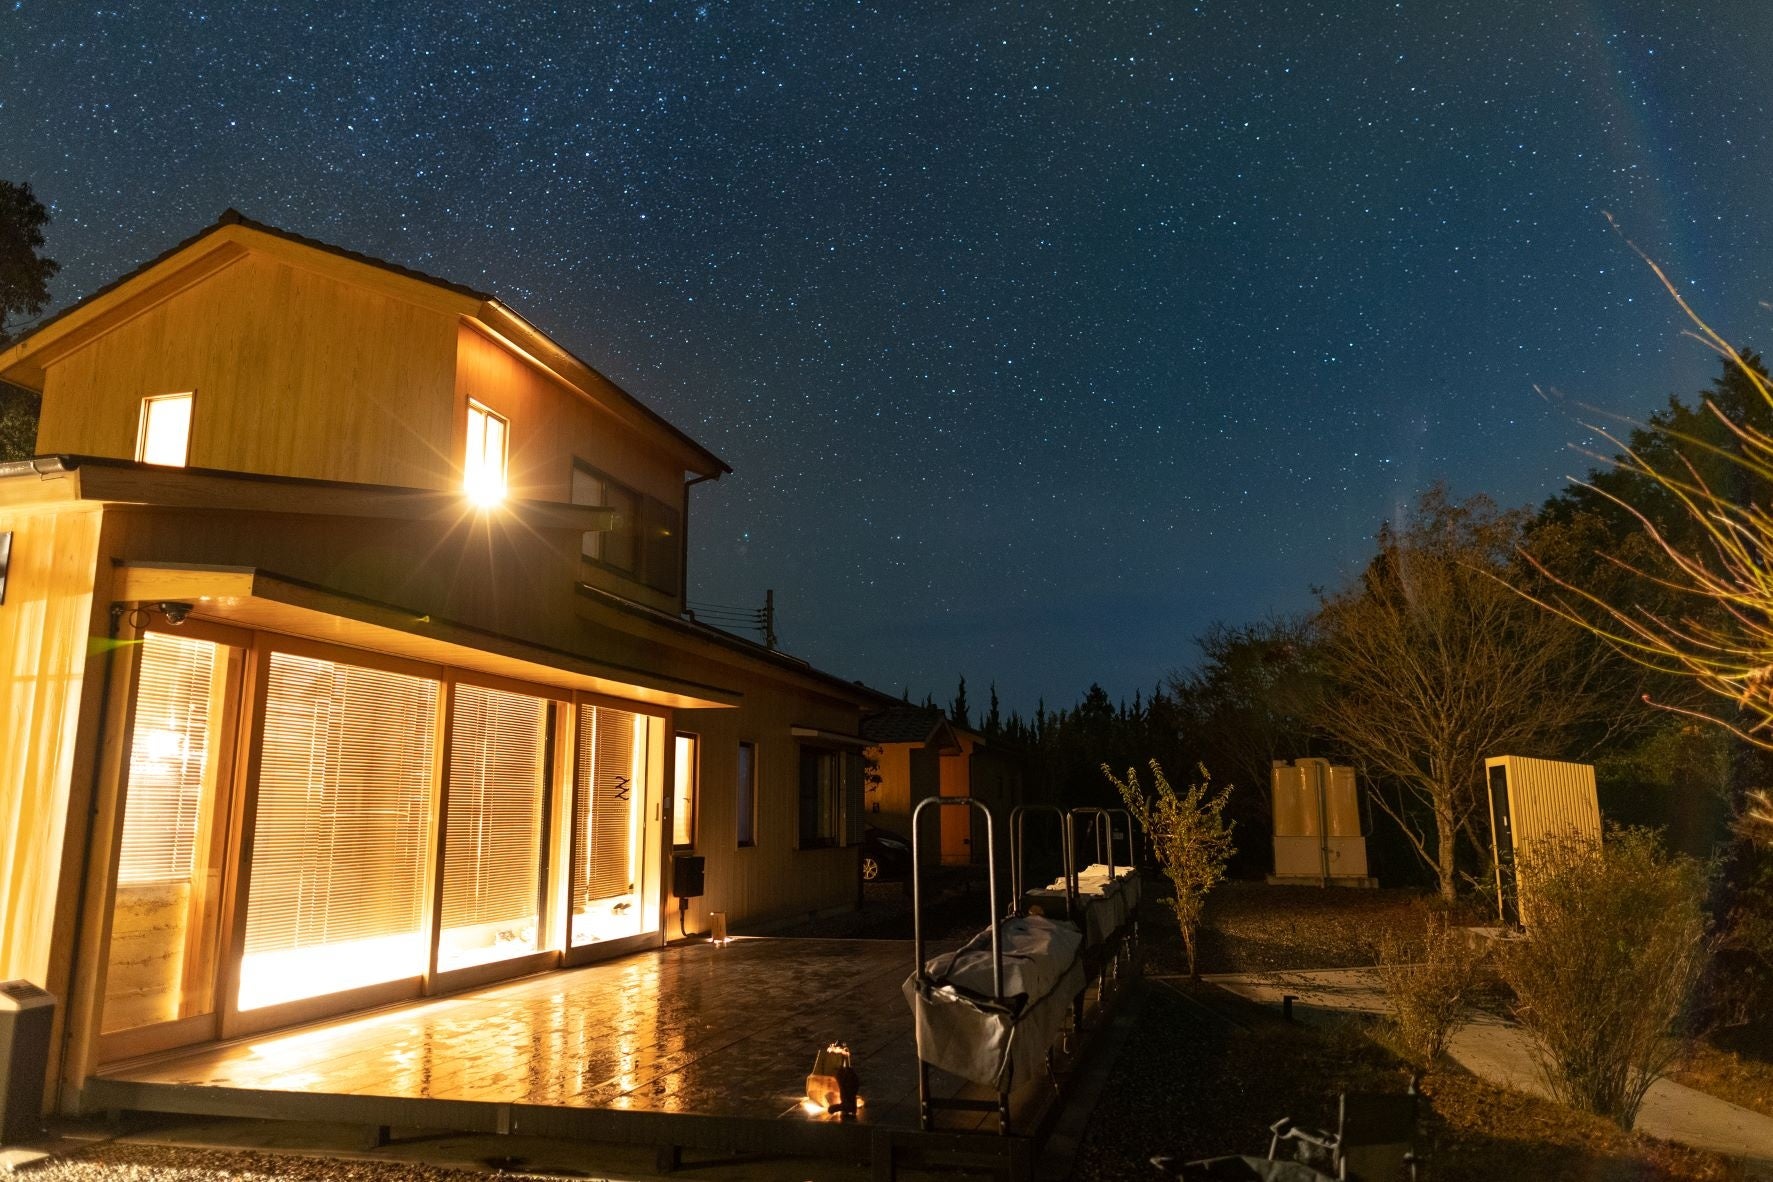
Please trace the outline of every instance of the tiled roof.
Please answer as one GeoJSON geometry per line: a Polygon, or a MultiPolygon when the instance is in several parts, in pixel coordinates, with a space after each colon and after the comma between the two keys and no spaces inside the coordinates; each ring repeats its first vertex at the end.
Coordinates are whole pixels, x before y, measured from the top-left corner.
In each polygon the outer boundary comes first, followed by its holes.
{"type": "Polygon", "coordinates": [[[945,720],[942,712],[934,708],[907,705],[886,710],[862,720],[860,731],[862,737],[876,743],[920,743],[928,741],[945,720]]]}

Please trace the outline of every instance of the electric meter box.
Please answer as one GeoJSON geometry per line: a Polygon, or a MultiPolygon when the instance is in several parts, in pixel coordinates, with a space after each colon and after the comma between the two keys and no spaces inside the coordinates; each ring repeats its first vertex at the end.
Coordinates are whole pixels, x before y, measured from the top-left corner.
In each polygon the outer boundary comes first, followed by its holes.
{"type": "Polygon", "coordinates": [[[46,1073],[51,1048],[55,1001],[51,994],[26,980],[0,982],[0,1145],[39,1139],[43,1135],[42,1114],[46,1073]]]}

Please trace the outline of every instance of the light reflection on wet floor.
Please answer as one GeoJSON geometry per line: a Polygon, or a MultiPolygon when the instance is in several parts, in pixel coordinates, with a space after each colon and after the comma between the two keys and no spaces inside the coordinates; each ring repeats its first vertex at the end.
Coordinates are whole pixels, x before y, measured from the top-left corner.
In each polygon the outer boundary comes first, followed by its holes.
{"type": "MultiPolygon", "coordinates": [[[[849,1044],[860,1078],[865,1122],[910,1128],[916,1125],[916,1060],[910,1014],[899,990],[913,962],[909,942],[751,939],[716,948],[700,944],[652,951],[299,1030],[104,1073],[109,1078],[139,1082],[731,1116],[806,1118],[798,1102],[816,1050],[830,1040],[849,1044]]],[[[946,1128],[979,1122],[944,1119],[946,1128]]],[[[958,1088],[951,1079],[938,1089],[949,1094],[958,1088]]]]}

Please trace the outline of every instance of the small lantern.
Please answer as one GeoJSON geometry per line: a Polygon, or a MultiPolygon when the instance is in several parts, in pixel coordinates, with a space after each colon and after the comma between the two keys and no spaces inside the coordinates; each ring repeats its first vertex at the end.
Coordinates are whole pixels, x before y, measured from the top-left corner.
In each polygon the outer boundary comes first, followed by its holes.
{"type": "Polygon", "coordinates": [[[844,1043],[830,1043],[817,1053],[812,1071],[806,1079],[806,1095],[809,1107],[825,1113],[839,1113],[845,1117],[856,1116],[858,1101],[858,1076],[853,1068],[849,1048],[844,1043]]]}
{"type": "Polygon", "coordinates": [[[710,912],[710,943],[718,947],[726,945],[729,939],[727,929],[727,914],[722,911],[710,912]]]}

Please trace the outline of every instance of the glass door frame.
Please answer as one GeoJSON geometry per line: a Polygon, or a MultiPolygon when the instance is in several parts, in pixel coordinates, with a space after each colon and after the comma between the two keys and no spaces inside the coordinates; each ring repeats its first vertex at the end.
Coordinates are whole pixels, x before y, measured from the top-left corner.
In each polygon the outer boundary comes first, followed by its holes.
{"type": "Polygon", "coordinates": [[[665,868],[670,856],[671,822],[669,805],[673,755],[674,713],[670,708],[588,692],[574,692],[559,748],[565,759],[568,791],[561,793],[563,808],[556,862],[562,873],[558,883],[551,883],[550,895],[562,906],[558,934],[563,968],[592,963],[624,954],[663,946],[666,942],[665,868]],[[580,873],[575,828],[580,788],[576,758],[579,708],[585,705],[631,713],[646,724],[646,763],[642,850],[645,859],[638,876],[641,914],[651,916],[651,928],[633,935],[579,945],[571,942],[572,888],[580,873]]]}

